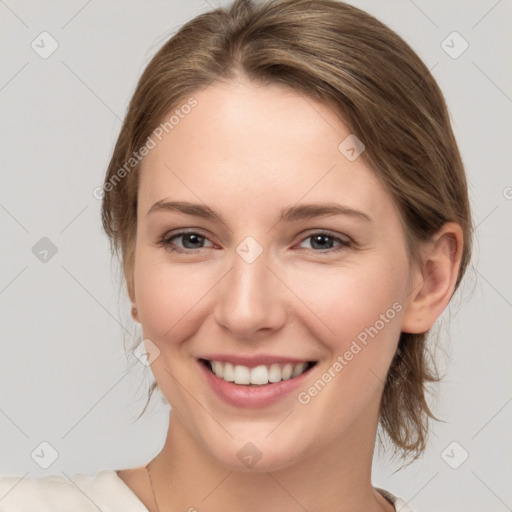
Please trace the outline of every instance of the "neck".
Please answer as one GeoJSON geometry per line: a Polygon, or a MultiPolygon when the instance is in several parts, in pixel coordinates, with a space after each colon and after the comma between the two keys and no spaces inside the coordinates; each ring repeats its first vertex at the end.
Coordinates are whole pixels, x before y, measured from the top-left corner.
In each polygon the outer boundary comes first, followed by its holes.
{"type": "MultiPolygon", "coordinates": [[[[254,512],[258,511],[277,512],[286,509],[347,512],[391,511],[395,508],[374,490],[371,484],[371,465],[376,431],[370,439],[361,439],[362,435],[372,435],[367,429],[361,429],[359,421],[350,428],[350,432],[345,432],[342,439],[335,439],[325,444],[321,451],[307,455],[295,464],[273,471],[237,471],[225,466],[211,456],[205,447],[199,444],[176,415],[171,410],[167,438],[163,449],[151,463],[151,477],[159,512],[174,510],[195,510],[224,511],[228,508],[233,511],[254,512]]],[[[376,411],[372,410],[359,418],[363,423],[369,421],[376,424],[376,411]]]]}

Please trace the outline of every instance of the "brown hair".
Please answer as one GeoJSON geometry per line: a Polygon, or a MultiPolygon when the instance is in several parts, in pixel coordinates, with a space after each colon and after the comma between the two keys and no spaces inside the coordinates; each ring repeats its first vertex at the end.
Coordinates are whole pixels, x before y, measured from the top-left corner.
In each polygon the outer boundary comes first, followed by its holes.
{"type": "MultiPolygon", "coordinates": [[[[362,156],[387,187],[399,209],[405,228],[410,254],[414,257],[420,241],[428,240],[445,222],[454,221],[463,228],[464,243],[457,287],[469,262],[471,249],[471,219],[465,174],[442,93],[428,69],[414,52],[397,34],[370,15],[354,7],[335,0],[276,0],[255,4],[249,0],[235,0],[230,7],[216,9],[198,16],[187,23],[156,53],[141,76],[131,101],[106,174],[102,207],[103,226],[111,241],[113,253],[121,254],[128,292],[133,298],[133,269],[137,219],[137,196],[140,162],[133,157],[170,111],[199,90],[218,80],[234,81],[241,76],[262,84],[273,83],[282,84],[331,106],[366,147],[362,156]]],[[[424,450],[429,421],[433,416],[426,401],[427,384],[438,380],[435,368],[427,361],[426,334],[401,333],[396,355],[388,372],[380,407],[380,425],[399,451],[417,456],[424,450]]],[[[155,382],[149,392],[147,405],[155,388],[155,382]]]]}

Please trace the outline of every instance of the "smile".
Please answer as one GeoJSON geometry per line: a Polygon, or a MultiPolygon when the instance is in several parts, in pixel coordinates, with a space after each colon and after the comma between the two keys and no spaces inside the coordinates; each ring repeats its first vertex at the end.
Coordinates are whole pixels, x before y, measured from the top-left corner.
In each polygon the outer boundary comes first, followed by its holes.
{"type": "Polygon", "coordinates": [[[238,408],[265,408],[277,403],[293,394],[299,387],[304,386],[306,381],[315,369],[318,361],[283,361],[276,364],[269,357],[249,360],[245,358],[250,366],[240,364],[244,358],[231,356],[232,361],[228,362],[213,358],[209,359],[200,358],[196,359],[199,371],[208,389],[225,403],[238,408]]]}
{"type": "Polygon", "coordinates": [[[248,386],[252,385],[259,386],[275,383],[292,379],[301,375],[315,365],[317,361],[304,362],[296,364],[286,363],[287,364],[274,363],[267,365],[260,365],[252,368],[242,365],[235,365],[228,362],[206,360],[202,359],[200,361],[217,377],[227,382],[234,382],[235,384],[248,386]]]}

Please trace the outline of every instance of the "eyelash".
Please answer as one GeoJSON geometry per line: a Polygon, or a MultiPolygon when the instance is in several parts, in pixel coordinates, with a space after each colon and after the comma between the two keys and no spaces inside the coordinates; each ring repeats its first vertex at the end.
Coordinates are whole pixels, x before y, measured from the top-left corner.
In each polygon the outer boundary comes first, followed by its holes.
{"type": "MultiPolygon", "coordinates": [[[[194,231],[180,231],[169,236],[166,234],[157,241],[157,245],[163,247],[172,252],[186,254],[196,254],[202,250],[208,248],[188,249],[183,249],[173,246],[171,240],[182,237],[186,235],[197,235],[205,239],[209,239],[206,236],[194,231]]],[[[300,243],[316,236],[323,236],[331,238],[335,241],[339,242],[339,247],[332,249],[321,250],[309,249],[305,249],[308,254],[329,254],[336,253],[345,249],[353,247],[355,244],[350,240],[345,240],[330,233],[329,232],[320,230],[320,231],[312,233],[301,240],[300,243]]]]}

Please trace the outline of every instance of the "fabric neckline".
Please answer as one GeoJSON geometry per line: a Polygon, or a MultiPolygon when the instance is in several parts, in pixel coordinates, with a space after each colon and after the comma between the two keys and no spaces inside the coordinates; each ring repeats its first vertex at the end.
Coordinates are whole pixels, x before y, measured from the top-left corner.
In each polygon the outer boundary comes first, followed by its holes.
{"type": "MultiPolygon", "coordinates": [[[[386,490],[378,487],[373,488],[394,506],[395,510],[399,510],[401,512],[412,512],[408,506],[405,501],[386,490]]],[[[140,499],[128,485],[121,479],[117,473],[117,472],[122,470],[102,470],[106,472],[110,472],[113,478],[118,481],[118,485],[124,487],[130,494],[137,503],[137,505],[141,508],[140,512],[149,512],[149,511],[140,499]]]]}

